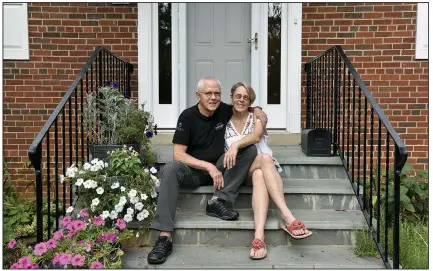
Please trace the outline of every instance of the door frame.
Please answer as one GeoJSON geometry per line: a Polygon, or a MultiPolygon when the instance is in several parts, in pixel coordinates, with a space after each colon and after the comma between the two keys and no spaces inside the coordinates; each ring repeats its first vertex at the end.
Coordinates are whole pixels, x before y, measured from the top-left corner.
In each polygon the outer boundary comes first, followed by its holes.
{"type": "MultiPolygon", "coordinates": [[[[159,96],[158,71],[158,3],[138,3],[138,100],[141,105],[145,101],[145,109],[150,111],[155,117],[156,124],[159,118],[174,124],[170,127],[158,124],[162,128],[168,128],[167,131],[173,131],[179,114],[187,107],[187,62],[186,3],[172,3],[172,105],[162,105],[158,103],[159,96]]],[[[301,76],[302,14],[302,3],[283,3],[282,18],[282,50],[281,71],[283,75],[281,85],[282,97],[286,102],[286,116],[285,131],[289,133],[301,133],[301,76]]],[[[259,89],[266,89],[267,83],[267,69],[262,67],[267,67],[267,39],[260,39],[260,36],[267,37],[267,3],[252,3],[251,32],[253,38],[255,32],[259,32],[259,50],[255,50],[252,44],[251,57],[251,83],[259,89]]],[[[266,95],[261,91],[256,91],[257,98],[254,105],[262,105],[266,95]]]]}

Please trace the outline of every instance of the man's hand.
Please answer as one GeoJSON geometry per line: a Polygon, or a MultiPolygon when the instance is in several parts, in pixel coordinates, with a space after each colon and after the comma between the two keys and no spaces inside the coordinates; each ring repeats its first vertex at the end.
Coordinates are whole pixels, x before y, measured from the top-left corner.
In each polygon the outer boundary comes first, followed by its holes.
{"type": "Polygon", "coordinates": [[[224,156],[224,167],[229,169],[235,166],[237,153],[238,153],[239,145],[236,141],[235,143],[233,143],[227,151],[224,156]]]}
{"type": "Polygon", "coordinates": [[[212,164],[209,163],[207,170],[212,178],[214,183],[214,187],[217,189],[220,189],[224,187],[224,181],[222,173],[212,164]]]}
{"type": "Polygon", "coordinates": [[[266,127],[268,119],[267,120],[267,115],[262,110],[258,108],[254,108],[253,115],[254,113],[254,118],[257,119],[258,119],[262,122],[264,127],[266,127]]]}

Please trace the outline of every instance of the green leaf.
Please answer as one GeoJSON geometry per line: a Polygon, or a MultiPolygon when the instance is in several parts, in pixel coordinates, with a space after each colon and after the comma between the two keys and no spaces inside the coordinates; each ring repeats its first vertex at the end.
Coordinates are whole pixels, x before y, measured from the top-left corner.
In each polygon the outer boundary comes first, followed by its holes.
{"type": "Polygon", "coordinates": [[[406,195],[409,189],[410,188],[408,188],[404,186],[400,186],[400,195],[406,195]]]}
{"type": "Polygon", "coordinates": [[[418,183],[416,183],[413,187],[413,188],[417,195],[421,195],[420,196],[425,194],[425,191],[423,191],[418,183]]]}
{"type": "Polygon", "coordinates": [[[415,209],[413,205],[411,203],[403,202],[403,208],[413,213],[415,213],[415,209]]]}
{"type": "Polygon", "coordinates": [[[406,203],[411,203],[411,201],[409,197],[404,194],[403,196],[401,193],[400,198],[401,196],[400,200],[401,202],[406,203]]]}

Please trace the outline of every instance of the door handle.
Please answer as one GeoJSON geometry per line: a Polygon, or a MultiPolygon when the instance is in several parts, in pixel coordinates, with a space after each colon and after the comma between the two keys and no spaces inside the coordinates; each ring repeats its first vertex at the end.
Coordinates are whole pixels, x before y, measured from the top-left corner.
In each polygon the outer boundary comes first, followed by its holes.
{"type": "Polygon", "coordinates": [[[254,38],[248,39],[247,40],[248,43],[252,43],[254,41],[255,46],[255,50],[258,50],[258,34],[256,31],[254,38]]]}

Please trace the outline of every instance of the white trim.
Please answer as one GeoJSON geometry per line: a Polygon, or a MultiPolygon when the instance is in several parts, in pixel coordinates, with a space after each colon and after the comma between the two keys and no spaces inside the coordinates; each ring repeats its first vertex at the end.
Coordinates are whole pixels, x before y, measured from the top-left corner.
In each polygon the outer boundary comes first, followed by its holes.
{"type": "Polygon", "coordinates": [[[428,31],[428,3],[418,3],[417,6],[416,30],[416,40],[415,59],[428,59],[428,36],[429,38],[428,31]]]}
{"type": "Polygon", "coordinates": [[[152,87],[152,64],[153,62],[152,45],[149,41],[151,38],[152,22],[151,3],[138,3],[138,40],[137,42],[138,48],[138,98],[139,104],[145,103],[145,109],[153,113],[153,102],[152,98],[153,94],[152,87]]]}
{"type": "Polygon", "coordinates": [[[3,22],[3,28],[4,36],[3,43],[5,40],[9,42],[13,40],[19,39],[17,44],[12,44],[4,45],[3,49],[3,60],[30,60],[29,45],[29,37],[28,16],[28,12],[27,3],[4,3],[3,10],[4,21],[3,22]],[[6,10],[8,14],[14,13],[14,15],[10,15],[5,18],[6,10]],[[12,18],[12,21],[5,19],[7,18],[12,18]],[[5,31],[6,28],[9,31],[5,31]]]}
{"type": "Polygon", "coordinates": [[[288,32],[287,40],[289,41],[288,50],[288,62],[287,79],[289,83],[287,90],[287,130],[291,133],[301,133],[301,83],[302,73],[301,75],[302,67],[302,3],[289,3],[288,5],[287,34],[288,32]]]}
{"type": "Polygon", "coordinates": [[[178,66],[179,74],[179,96],[180,94],[179,103],[179,114],[187,108],[187,60],[186,56],[187,52],[187,3],[179,3],[179,55],[180,53],[178,66]]]}

